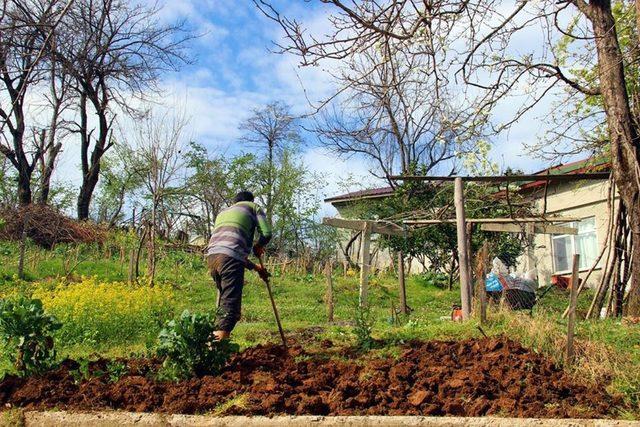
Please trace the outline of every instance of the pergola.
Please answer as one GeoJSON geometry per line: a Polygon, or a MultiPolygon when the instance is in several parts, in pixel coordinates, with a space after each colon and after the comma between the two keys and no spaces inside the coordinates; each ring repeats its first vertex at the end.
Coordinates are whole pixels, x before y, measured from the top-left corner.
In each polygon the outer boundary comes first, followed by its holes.
{"type": "MultiPolygon", "coordinates": [[[[548,216],[521,218],[466,218],[464,196],[465,182],[522,182],[545,181],[564,182],[588,180],[604,180],[609,178],[610,172],[563,174],[551,175],[525,175],[462,177],[458,176],[433,177],[429,176],[391,176],[392,180],[431,182],[454,181],[454,199],[456,218],[450,219],[424,219],[403,221],[403,226],[386,221],[352,220],[337,218],[323,218],[323,224],[339,228],[362,231],[360,258],[360,305],[367,304],[368,287],[368,278],[370,267],[370,242],[372,233],[405,236],[417,228],[436,224],[455,223],[457,231],[457,242],[460,273],[460,282],[463,319],[469,319],[471,311],[472,275],[470,245],[469,240],[472,224],[480,224],[483,231],[504,232],[525,232],[531,239],[534,234],[577,234],[577,229],[554,224],[579,220],[579,218],[548,216]]],[[[404,283],[403,263],[401,257],[399,261],[400,293],[400,308],[406,313],[406,294],[404,283]]],[[[527,255],[529,266],[533,265],[533,250],[530,246],[527,255]]]]}

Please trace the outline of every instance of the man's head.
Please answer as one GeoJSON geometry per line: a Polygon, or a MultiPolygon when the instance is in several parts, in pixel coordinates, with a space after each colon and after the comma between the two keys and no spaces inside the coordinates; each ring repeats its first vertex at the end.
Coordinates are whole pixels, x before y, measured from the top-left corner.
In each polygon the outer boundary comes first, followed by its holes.
{"type": "Polygon", "coordinates": [[[248,191],[241,191],[235,196],[234,201],[234,203],[243,202],[253,202],[254,200],[254,196],[252,192],[248,191]]]}

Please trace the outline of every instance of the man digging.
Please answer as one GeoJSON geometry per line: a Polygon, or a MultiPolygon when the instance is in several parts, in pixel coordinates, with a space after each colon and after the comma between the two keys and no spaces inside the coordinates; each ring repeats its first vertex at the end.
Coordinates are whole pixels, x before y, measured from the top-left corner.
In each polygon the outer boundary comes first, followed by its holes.
{"type": "Polygon", "coordinates": [[[269,274],[263,266],[252,263],[248,258],[250,254],[256,229],[259,235],[259,239],[253,247],[253,252],[259,259],[264,253],[265,247],[270,240],[272,235],[271,229],[264,212],[254,201],[254,195],[248,191],[242,191],[234,198],[234,204],[220,212],[216,219],[213,232],[206,251],[208,267],[218,291],[218,316],[217,323],[220,330],[214,332],[215,338],[219,340],[228,339],[231,332],[240,318],[241,310],[242,291],[244,282],[244,268],[256,271],[263,280],[267,281],[269,274]]]}

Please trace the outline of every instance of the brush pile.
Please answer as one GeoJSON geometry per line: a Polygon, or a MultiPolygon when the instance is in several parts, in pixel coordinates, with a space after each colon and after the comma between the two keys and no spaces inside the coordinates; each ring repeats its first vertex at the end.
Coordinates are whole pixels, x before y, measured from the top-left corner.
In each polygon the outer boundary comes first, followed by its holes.
{"type": "Polygon", "coordinates": [[[89,222],[83,222],[74,220],[62,214],[49,206],[36,204],[26,206],[3,208],[0,213],[3,225],[0,229],[0,239],[20,241],[24,234],[36,244],[46,249],[50,249],[58,243],[86,243],[103,242],[106,237],[106,229],[89,222]]]}

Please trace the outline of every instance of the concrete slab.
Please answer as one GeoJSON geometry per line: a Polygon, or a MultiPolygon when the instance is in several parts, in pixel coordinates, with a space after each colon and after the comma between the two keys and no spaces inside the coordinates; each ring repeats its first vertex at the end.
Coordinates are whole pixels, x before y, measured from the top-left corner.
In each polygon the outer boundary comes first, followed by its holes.
{"type": "MultiPolygon", "coordinates": [[[[277,426],[300,427],[304,426],[335,427],[385,426],[434,427],[452,427],[456,426],[471,427],[633,427],[640,426],[640,422],[636,421],[604,420],[495,418],[491,417],[477,418],[449,417],[389,416],[355,416],[333,417],[311,416],[248,417],[234,416],[227,417],[155,414],[122,412],[117,411],[91,412],[74,412],[56,411],[44,412],[26,411],[21,415],[22,421],[17,423],[29,427],[55,427],[96,426],[100,427],[157,426],[203,427],[208,426],[235,427],[273,427],[277,426]]],[[[12,421],[18,418],[14,412],[11,417],[12,421]]],[[[0,416],[0,424],[4,424],[0,416]]]]}

